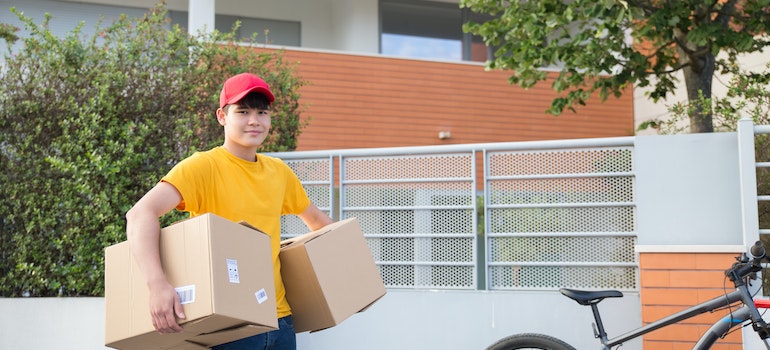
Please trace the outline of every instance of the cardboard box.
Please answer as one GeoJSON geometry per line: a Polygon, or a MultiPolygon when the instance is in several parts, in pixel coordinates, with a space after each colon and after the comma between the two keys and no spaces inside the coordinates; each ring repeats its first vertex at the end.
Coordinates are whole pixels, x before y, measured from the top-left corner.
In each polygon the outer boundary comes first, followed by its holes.
{"type": "Polygon", "coordinates": [[[149,294],[144,277],[129,251],[128,241],[105,248],[105,346],[128,350],[173,349],[177,350],[206,348],[272,330],[278,328],[270,240],[267,235],[253,228],[232,222],[212,214],[207,214],[179,222],[162,229],[160,236],[160,257],[167,279],[177,290],[183,303],[186,319],[180,321],[184,332],[173,334],[159,334],[152,324],[149,308],[149,294]]]}
{"type": "Polygon", "coordinates": [[[292,309],[295,332],[316,331],[335,326],[354,314],[364,310],[385,295],[386,290],[357,220],[352,218],[331,224],[321,229],[290,239],[284,240],[280,251],[281,271],[288,301],[292,309]]]}

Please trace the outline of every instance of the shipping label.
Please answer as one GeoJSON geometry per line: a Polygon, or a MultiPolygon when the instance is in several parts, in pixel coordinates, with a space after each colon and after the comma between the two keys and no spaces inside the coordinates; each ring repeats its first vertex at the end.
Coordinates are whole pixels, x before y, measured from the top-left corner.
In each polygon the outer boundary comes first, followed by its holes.
{"type": "Polygon", "coordinates": [[[176,291],[180,299],[181,304],[187,304],[195,302],[195,285],[189,285],[187,286],[183,286],[175,288],[176,291]]]}
{"type": "Polygon", "coordinates": [[[259,304],[261,304],[266,301],[267,301],[268,297],[265,290],[263,289],[261,289],[255,293],[256,298],[259,304]]]}
{"type": "Polygon", "coordinates": [[[231,283],[240,283],[238,268],[238,264],[236,259],[226,259],[229,279],[230,284],[231,283]]]}

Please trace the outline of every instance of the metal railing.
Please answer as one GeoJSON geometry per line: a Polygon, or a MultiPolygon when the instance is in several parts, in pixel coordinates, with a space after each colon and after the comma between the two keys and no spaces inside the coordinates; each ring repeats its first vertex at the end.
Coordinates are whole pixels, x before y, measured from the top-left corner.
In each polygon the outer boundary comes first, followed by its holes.
{"type": "MultiPolygon", "coordinates": [[[[427,289],[554,289],[558,287],[637,289],[638,269],[634,248],[636,240],[634,150],[632,137],[436,146],[272,153],[284,161],[296,172],[314,203],[337,219],[357,217],[387,287],[427,289]]],[[[295,216],[283,218],[283,234],[286,238],[308,230],[295,216]]]]}
{"type": "MultiPolygon", "coordinates": [[[[766,161],[761,161],[756,154],[756,149],[751,153],[754,157],[755,176],[763,171],[762,170],[766,169],[770,168],[770,162],[766,161]]],[[[770,125],[759,125],[755,126],[751,125],[754,126],[750,129],[753,131],[752,140],[756,143],[756,139],[757,135],[766,135],[770,134],[770,125]]],[[[757,202],[770,202],[770,195],[757,193],[757,202]]],[[[770,234],[770,228],[762,228],[757,225],[757,231],[760,235],[765,234],[770,234]]],[[[755,188],[757,186],[757,182],[755,180],[754,184],[755,188]]],[[[763,172],[767,174],[767,169],[763,172]]],[[[759,221],[758,214],[756,220],[759,221]]]]}

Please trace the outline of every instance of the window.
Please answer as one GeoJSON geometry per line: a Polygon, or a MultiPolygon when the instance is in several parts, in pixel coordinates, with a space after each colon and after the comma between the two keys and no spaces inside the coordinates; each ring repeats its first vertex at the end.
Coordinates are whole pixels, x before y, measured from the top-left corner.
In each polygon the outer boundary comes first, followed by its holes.
{"type": "MultiPolygon", "coordinates": [[[[242,17],[226,15],[215,15],[215,29],[221,32],[230,32],[237,20],[242,22],[236,34],[238,37],[247,39],[251,38],[252,34],[256,33],[258,43],[265,44],[301,47],[300,22],[273,20],[242,17]]],[[[188,22],[188,13],[185,11],[170,11],[169,15],[173,23],[179,24],[180,27],[187,28],[188,22]]]]}
{"type": "MultiPolygon", "coordinates": [[[[40,0],[36,1],[0,1],[0,23],[6,23],[20,28],[20,32],[15,34],[27,38],[29,34],[24,25],[9,9],[11,5],[28,17],[32,18],[35,23],[40,24],[48,13],[53,15],[48,28],[52,34],[58,37],[64,37],[83,21],[83,25],[79,32],[84,36],[92,36],[96,34],[96,26],[101,20],[101,29],[105,28],[124,14],[130,17],[141,17],[146,13],[147,9],[96,4],[88,4],[76,2],[50,1],[40,0]]],[[[23,42],[17,42],[15,47],[19,47],[23,42]]]]}
{"type": "Polygon", "coordinates": [[[466,9],[460,9],[458,4],[416,0],[380,0],[380,23],[381,27],[380,50],[381,54],[405,57],[476,61],[485,61],[489,56],[489,52],[481,39],[462,32],[462,25],[469,18],[476,20],[475,16],[466,9]]]}

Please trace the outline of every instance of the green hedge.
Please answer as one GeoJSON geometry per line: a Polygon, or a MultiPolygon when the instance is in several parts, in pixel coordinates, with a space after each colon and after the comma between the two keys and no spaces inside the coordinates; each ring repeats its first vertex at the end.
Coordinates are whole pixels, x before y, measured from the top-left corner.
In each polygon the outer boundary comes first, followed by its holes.
{"type": "MultiPolygon", "coordinates": [[[[50,15],[40,25],[14,10],[29,32],[12,53],[10,44],[0,67],[0,296],[99,296],[103,294],[103,248],[126,239],[124,213],[177,162],[193,152],[222,144],[222,131],[214,116],[221,84],[227,76],[246,71],[260,75],[270,84],[276,94],[272,133],[262,151],[292,151],[302,128],[298,89],[306,83],[295,75],[293,65],[283,61],[280,51],[255,50],[235,41],[235,32],[190,36],[182,29],[168,24],[165,7],[159,6],[140,18],[122,18],[109,25],[98,25],[94,37],[83,36],[79,26],[62,38],[54,36],[47,28],[50,15]]],[[[8,25],[1,25],[0,37],[12,44],[16,36],[8,25]]],[[[180,212],[163,217],[164,224],[179,219],[180,212]]]]}

